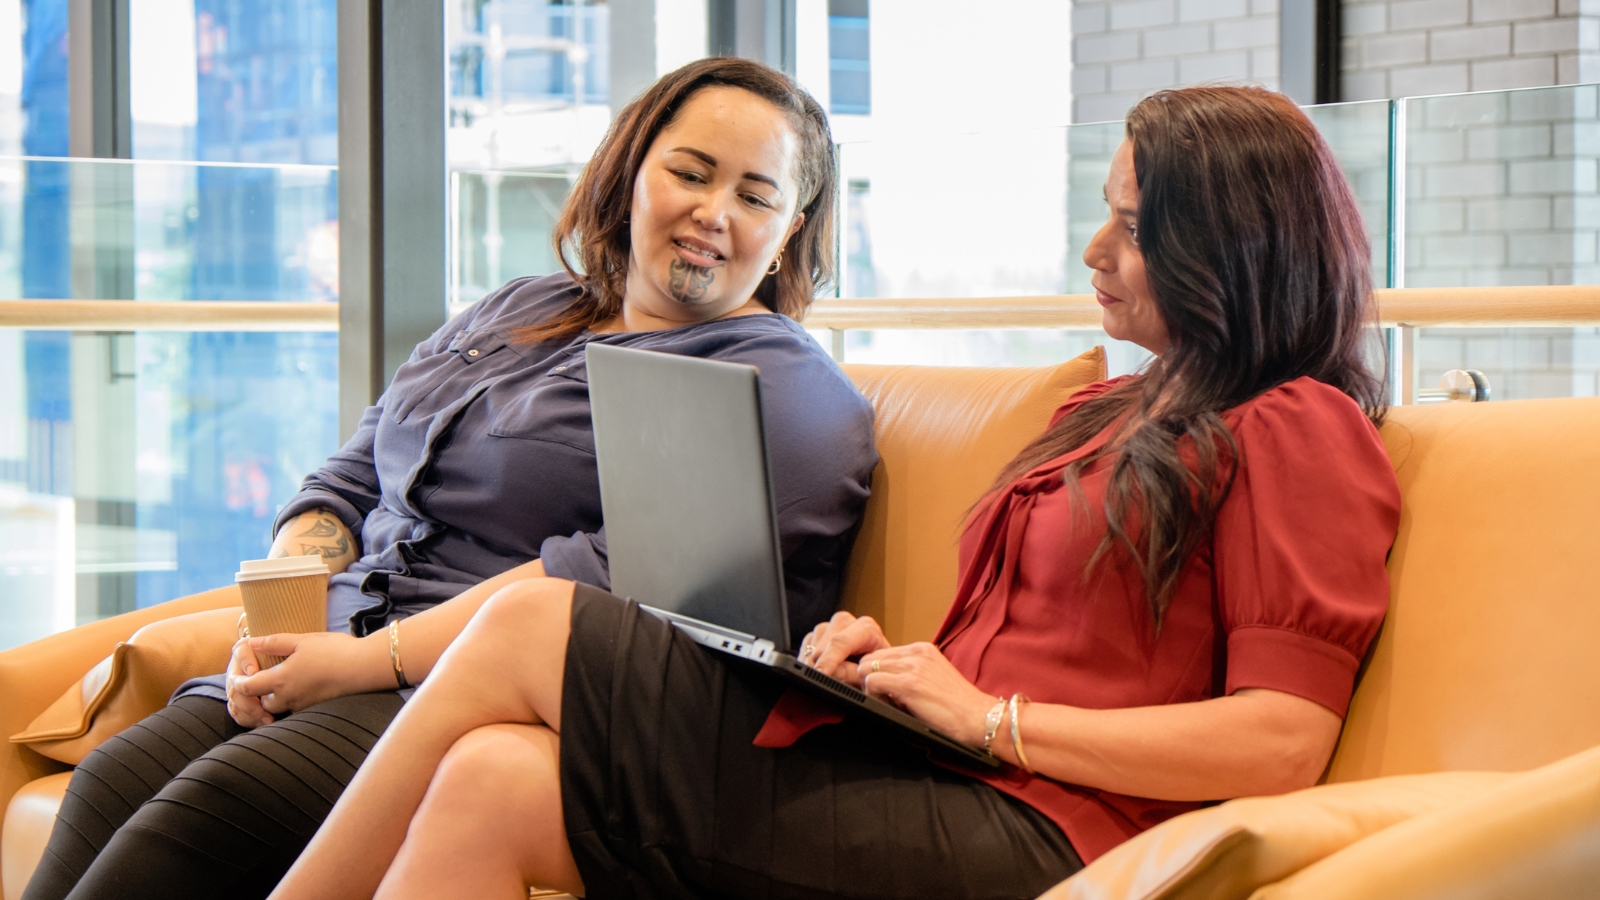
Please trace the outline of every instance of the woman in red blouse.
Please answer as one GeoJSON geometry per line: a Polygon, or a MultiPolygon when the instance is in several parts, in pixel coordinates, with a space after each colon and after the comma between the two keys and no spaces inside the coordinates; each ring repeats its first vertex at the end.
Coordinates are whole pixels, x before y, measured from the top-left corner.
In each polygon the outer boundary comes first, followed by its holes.
{"type": "Polygon", "coordinates": [[[1085,252],[1108,332],[1156,354],[1145,371],[1076,393],[973,510],[962,539],[959,591],[934,642],[891,647],[874,621],[840,613],[802,642],[802,658],[1007,761],[999,774],[957,773],[855,722],[845,722],[755,673],[708,654],[638,608],[592,589],[553,580],[522,582],[489,602],[392,727],[275,896],[520,896],[529,883],[599,896],[1033,896],[1136,833],[1208,801],[1312,786],[1332,754],[1360,662],[1387,609],[1386,555],[1398,528],[1399,490],[1374,424],[1383,416],[1382,385],[1363,360],[1371,322],[1368,245],[1351,191],[1314,126],[1287,98],[1255,88],[1197,88],[1158,93],[1134,107],[1105,185],[1110,217],[1085,252]]]}

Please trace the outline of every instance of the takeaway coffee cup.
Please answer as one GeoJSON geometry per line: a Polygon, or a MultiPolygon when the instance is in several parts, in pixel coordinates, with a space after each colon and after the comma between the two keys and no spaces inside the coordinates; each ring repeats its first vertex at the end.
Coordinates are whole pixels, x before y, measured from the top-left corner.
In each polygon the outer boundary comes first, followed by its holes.
{"type": "MultiPolygon", "coordinates": [[[[326,631],[326,603],[329,572],[321,557],[313,555],[242,561],[236,574],[250,634],[257,637],[281,633],[310,633],[326,631]]],[[[264,669],[282,663],[283,657],[258,654],[258,661],[264,669]]]]}

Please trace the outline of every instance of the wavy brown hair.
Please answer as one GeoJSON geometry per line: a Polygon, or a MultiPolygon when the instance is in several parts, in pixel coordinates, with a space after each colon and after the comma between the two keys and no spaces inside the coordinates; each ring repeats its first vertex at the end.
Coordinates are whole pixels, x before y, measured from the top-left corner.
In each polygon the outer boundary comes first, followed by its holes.
{"type": "Polygon", "coordinates": [[[753,296],[769,309],[799,321],[820,289],[832,281],[836,182],[833,144],[826,115],[817,102],[782,72],[749,60],[717,57],[694,61],[666,75],[622,109],[579,178],[564,207],[552,238],[559,260],[583,291],[559,317],[518,331],[515,338],[529,342],[568,337],[615,317],[621,312],[631,250],[629,223],[636,177],[650,147],[692,96],[704,89],[719,86],[743,89],[769,102],[787,115],[799,142],[795,177],[799,187],[797,208],[806,218],[786,243],[780,272],[762,278],[753,296]]]}
{"type": "Polygon", "coordinates": [[[1206,539],[1238,469],[1239,449],[1221,414],[1276,386],[1306,376],[1337,388],[1355,400],[1377,424],[1385,413],[1384,381],[1369,368],[1365,351],[1374,321],[1370,275],[1370,247],[1355,198],[1330,149],[1305,114],[1288,97],[1259,88],[1199,87],[1158,92],[1133,107],[1126,121],[1140,197],[1137,212],[1140,244],[1154,302],[1168,329],[1170,347],[1140,375],[1092,399],[1027,446],[1004,468],[992,489],[1000,489],[1036,466],[1081,447],[1106,428],[1116,428],[1104,447],[1069,465],[1063,476],[1080,499],[1082,470],[1100,458],[1112,460],[1104,507],[1109,529],[1090,561],[1091,568],[1119,548],[1142,577],[1158,629],[1187,561],[1206,539]]]}

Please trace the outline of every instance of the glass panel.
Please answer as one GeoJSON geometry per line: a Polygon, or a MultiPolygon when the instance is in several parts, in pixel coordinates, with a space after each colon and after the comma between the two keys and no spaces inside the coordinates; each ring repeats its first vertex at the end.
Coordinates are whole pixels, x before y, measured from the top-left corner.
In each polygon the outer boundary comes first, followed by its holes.
{"type": "MultiPolygon", "coordinates": [[[[25,60],[23,0],[0,0],[0,155],[18,155],[23,153],[23,131],[26,121],[23,111],[24,58],[25,60]]],[[[61,62],[62,83],[61,113],[65,114],[65,45],[54,48],[61,62]]],[[[33,6],[36,10],[42,5],[36,1],[33,6]]]]}
{"type": "Polygon", "coordinates": [[[332,301],[337,299],[337,171],[329,166],[198,165],[191,163],[18,159],[0,157],[0,296],[49,299],[232,300],[332,301]]]}
{"type": "MultiPolygon", "coordinates": [[[[1566,87],[1407,99],[1406,134],[1405,286],[1410,287],[1481,285],[1600,284],[1597,238],[1600,226],[1600,85],[1566,87]]],[[[1592,395],[1600,378],[1600,335],[1592,328],[1421,329],[1416,339],[1417,385],[1431,388],[1449,368],[1476,368],[1487,374],[1496,399],[1592,395]]]]}
{"type": "MultiPolygon", "coordinates": [[[[1125,133],[1120,121],[1059,128],[867,142],[842,146],[841,295],[849,297],[965,297],[1092,292],[1090,269],[1081,262],[1084,250],[1106,218],[1102,189],[1111,160],[1125,133]]],[[[942,365],[1041,365],[1067,358],[1097,344],[1105,344],[1112,374],[1134,371],[1149,357],[1140,347],[1111,339],[1099,330],[866,331],[847,334],[844,347],[848,361],[942,365]]],[[[1372,240],[1375,284],[1387,283],[1390,111],[1387,100],[1316,107],[1309,112],[1351,180],[1372,240]]]]}
{"type": "Polygon", "coordinates": [[[609,125],[610,7],[604,3],[540,0],[446,0],[449,123],[447,157],[451,166],[490,170],[529,167],[569,167],[585,163],[609,125]]]}
{"type": "Polygon", "coordinates": [[[276,0],[270,3],[242,3],[237,0],[140,0],[129,5],[130,99],[134,158],[249,162],[333,164],[337,162],[337,0],[276,0]]]}
{"type": "MultiPolygon", "coordinates": [[[[1082,267],[1076,234],[1085,242],[1103,218],[1101,192],[1109,157],[1107,134],[1120,133],[1119,125],[1096,124],[1061,128],[889,140],[843,145],[840,149],[842,195],[840,292],[847,297],[977,297],[1056,294],[1071,291],[1082,267]],[[1088,230],[1084,233],[1078,208],[1091,209],[1088,230]]],[[[1097,344],[1107,343],[1115,371],[1131,371],[1144,361],[1144,350],[1108,339],[1098,330],[894,330],[850,331],[845,338],[845,359],[858,363],[972,365],[1042,365],[1065,360],[1097,344]]]]}
{"type": "Polygon", "coordinates": [[[464,170],[451,173],[448,199],[452,247],[449,315],[453,315],[516,276],[557,272],[561,267],[552,246],[552,234],[575,175],[566,173],[464,170]]]}
{"type": "Polygon", "coordinates": [[[1366,226],[1372,250],[1372,282],[1375,287],[1383,287],[1389,284],[1391,112],[1390,101],[1380,100],[1305,107],[1306,112],[1328,143],[1354,192],[1366,226]]]}
{"type": "MultiPolygon", "coordinates": [[[[333,333],[42,331],[0,327],[0,541],[0,649],[44,633],[228,583],[239,559],[263,555],[275,511],[297,490],[300,479],[337,448],[337,335],[333,333]]],[[[0,158],[0,297],[37,299],[331,301],[337,300],[336,172],[331,168],[0,158]]]]}

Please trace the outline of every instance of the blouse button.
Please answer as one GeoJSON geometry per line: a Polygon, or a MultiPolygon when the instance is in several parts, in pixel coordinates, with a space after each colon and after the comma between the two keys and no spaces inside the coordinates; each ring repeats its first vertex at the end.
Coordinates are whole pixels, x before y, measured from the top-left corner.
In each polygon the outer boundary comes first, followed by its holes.
{"type": "Polygon", "coordinates": [[[566,371],[568,367],[564,365],[555,367],[550,371],[558,373],[566,371]]]}
{"type": "Polygon", "coordinates": [[[472,349],[467,352],[469,356],[475,357],[479,355],[479,351],[476,349],[472,349]]]}

